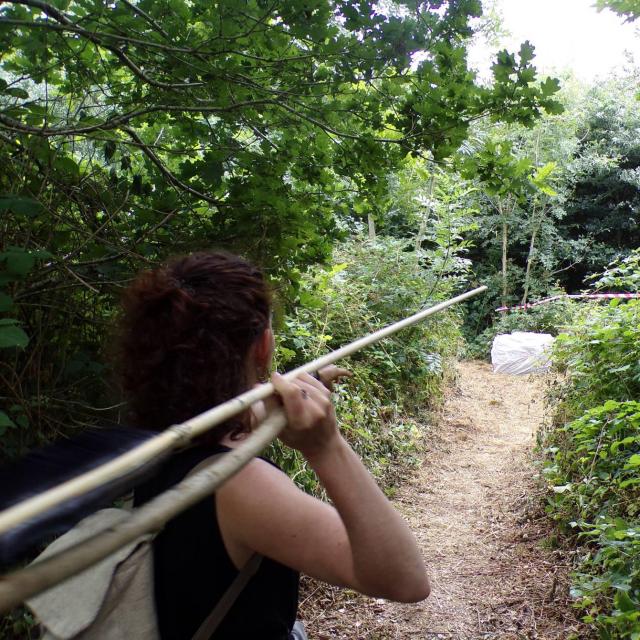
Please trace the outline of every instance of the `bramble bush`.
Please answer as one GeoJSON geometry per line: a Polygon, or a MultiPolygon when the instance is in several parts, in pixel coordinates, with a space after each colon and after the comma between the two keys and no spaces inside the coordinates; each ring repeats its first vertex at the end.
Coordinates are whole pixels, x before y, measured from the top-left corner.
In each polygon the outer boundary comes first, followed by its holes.
{"type": "Polygon", "coordinates": [[[593,522],[604,514],[615,517],[634,518],[640,513],[640,478],[638,474],[640,467],[640,403],[635,401],[619,402],[609,400],[602,405],[588,411],[584,415],[565,426],[554,430],[547,439],[548,450],[554,460],[545,467],[545,474],[551,483],[555,495],[551,501],[556,517],[576,519],[580,522],[593,522]]]}
{"type": "MultiPolygon", "coordinates": [[[[422,252],[407,251],[407,242],[388,238],[372,241],[353,241],[338,247],[335,252],[333,269],[315,271],[304,280],[294,312],[282,319],[276,355],[278,367],[290,369],[362,336],[451,296],[462,275],[443,277],[437,271],[424,267],[422,252]]],[[[417,419],[441,399],[444,384],[451,373],[450,366],[461,348],[460,311],[455,308],[438,314],[428,321],[402,331],[358,353],[342,364],[353,371],[355,377],[337,386],[336,407],[341,430],[374,474],[389,491],[400,460],[406,464],[413,454],[420,432],[417,419]]],[[[272,455],[302,486],[313,491],[318,490],[314,477],[297,453],[274,445],[272,455]]]]}
{"type": "Polygon", "coordinates": [[[554,430],[548,437],[546,442],[549,459],[543,470],[552,490],[547,510],[566,532],[574,536],[580,550],[580,563],[573,577],[572,594],[585,622],[595,624],[601,639],[640,638],[640,403],[635,401],[619,402],[609,400],[565,426],[554,430]]]}
{"type": "MultiPolygon", "coordinates": [[[[601,640],[640,639],[640,401],[640,302],[614,300],[606,306],[590,306],[571,333],[561,335],[554,346],[554,362],[562,377],[551,389],[551,396],[556,405],[552,424],[542,440],[547,457],[544,469],[551,491],[548,503],[548,512],[578,547],[580,559],[573,577],[572,594],[585,622],[591,624],[601,640]]],[[[632,291],[640,276],[637,260],[633,256],[609,267],[595,284],[632,291]]]]}
{"type": "Polygon", "coordinates": [[[565,374],[555,392],[559,401],[556,413],[563,422],[575,418],[588,409],[602,404],[608,400],[622,401],[640,398],[640,301],[632,300],[625,302],[615,299],[605,306],[589,307],[590,311],[583,316],[570,333],[560,335],[554,346],[554,361],[557,369],[565,374]]]}

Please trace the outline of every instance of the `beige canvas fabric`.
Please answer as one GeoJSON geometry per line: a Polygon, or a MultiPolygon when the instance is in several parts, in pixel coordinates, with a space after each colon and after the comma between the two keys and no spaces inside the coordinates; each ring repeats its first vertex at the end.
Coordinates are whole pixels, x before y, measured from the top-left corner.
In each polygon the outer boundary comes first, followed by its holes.
{"type": "MultiPolygon", "coordinates": [[[[133,638],[144,640],[154,640],[158,638],[157,622],[153,599],[153,573],[151,535],[147,535],[124,547],[92,567],[31,599],[26,603],[46,630],[43,636],[43,640],[121,640],[133,638]]],[[[119,522],[127,516],[128,512],[122,509],[103,509],[91,515],[53,543],[37,558],[35,562],[78,543],[119,522]]]]}

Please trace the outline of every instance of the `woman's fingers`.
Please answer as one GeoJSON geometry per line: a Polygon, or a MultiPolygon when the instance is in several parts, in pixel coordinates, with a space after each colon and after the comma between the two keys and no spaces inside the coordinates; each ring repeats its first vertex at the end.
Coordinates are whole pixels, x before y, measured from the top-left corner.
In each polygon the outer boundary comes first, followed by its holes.
{"type": "Polygon", "coordinates": [[[274,374],[273,379],[274,386],[281,397],[289,418],[290,425],[299,428],[307,428],[312,425],[305,424],[318,419],[327,414],[331,404],[329,391],[319,381],[308,375],[304,374],[292,381],[288,381],[278,374],[274,374]]]}
{"type": "Polygon", "coordinates": [[[304,373],[297,377],[294,381],[297,383],[310,385],[319,390],[323,395],[329,396],[331,395],[327,392],[327,388],[323,381],[309,374],[304,373]]]}
{"type": "MultiPolygon", "coordinates": [[[[315,409],[315,405],[322,410],[323,414],[326,413],[331,405],[331,398],[330,393],[326,387],[314,379],[313,384],[302,380],[297,380],[297,385],[304,400],[310,400],[315,409]]],[[[305,408],[309,408],[307,404],[305,408]]]]}
{"type": "Polygon", "coordinates": [[[287,417],[288,425],[280,435],[281,440],[286,444],[301,451],[305,455],[309,453],[317,452],[329,443],[337,434],[337,427],[330,393],[321,383],[310,376],[304,374],[289,382],[277,374],[273,374],[272,381],[276,390],[281,396],[287,417]]]}
{"type": "Polygon", "coordinates": [[[329,365],[322,368],[319,372],[323,377],[325,376],[328,378],[335,379],[343,377],[353,377],[353,372],[348,369],[334,365],[329,365]]]}
{"type": "Polygon", "coordinates": [[[335,365],[329,365],[324,367],[318,371],[318,375],[319,379],[329,390],[333,391],[333,382],[345,377],[352,377],[353,373],[347,369],[339,367],[335,365]]]}
{"type": "Polygon", "coordinates": [[[288,416],[291,416],[303,410],[302,404],[304,399],[299,386],[292,382],[285,380],[279,373],[275,372],[272,376],[272,383],[275,389],[281,398],[288,416]]]}

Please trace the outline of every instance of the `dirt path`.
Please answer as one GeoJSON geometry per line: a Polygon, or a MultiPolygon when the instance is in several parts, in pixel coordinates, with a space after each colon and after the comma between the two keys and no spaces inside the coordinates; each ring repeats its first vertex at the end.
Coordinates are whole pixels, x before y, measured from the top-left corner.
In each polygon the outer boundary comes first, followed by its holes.
{"type": "Polygon", "coordinates": [[[408,520],[419,541],[428,563],[433,593],[424,604],[404,605],[369,599],[353,594],[326,593],[320,606],[309,611],[308,626],[311,638],[433,638],[469,640],[488,639],[566,639],[577,629],[567,600],[566,559],[560,551],[551,549],[549,527],[540,508],[539,489],[531,454],[535,441],[535,433],[542,418],[542,386],[539,378],[494,375],[487,363],[460,363],[458,384],[448,394],[440,421],[429,437],[429,448],[420,471],[400,489],[394,502],[408,520]]]}

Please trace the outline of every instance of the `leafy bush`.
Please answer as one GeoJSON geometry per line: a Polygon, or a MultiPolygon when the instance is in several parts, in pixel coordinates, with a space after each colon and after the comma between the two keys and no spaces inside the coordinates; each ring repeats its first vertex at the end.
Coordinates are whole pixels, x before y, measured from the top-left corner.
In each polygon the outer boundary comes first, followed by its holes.
{"type": "Polygon", "coordinates": [[[554,345],[554,360],[558,369],[567,374],[556,391],[559,402],[556,412],[558,419],[565,422],[580,415],[589,408],[603,404],[608,400],[626,401],[640,398],[640,301],[632,300],[625,302],[615,299],[607,305],[590,309],[570,333],[561,335],[554,345]]]}
{"type": "Polygon", "coordinates": [[[573,594],[577,605],[584,612],[583,621],[596,624],[602,638],[640,638],[640,402],[617,402],[610,400],[603,405],[590,410],[566,426],[554,431],[547,440],[549,459],[544,470],[553,492],[549,500],[549,511],[554,519],[577,534],[576,542],[582,546],[581,562],[574,576],[573,594]]]}
{"type": "MultiPolygon", "coordinates": [[[[605,306],[587,306],[569,333],[560,335],[554,346],[554,361],[559,372],[565,375],[551,388],[550,395],[556,403],[552,426],[542,439],[548,456],[544,472],[550,484],[549,513],[572,538],[580,551],[572,591],[585,622],[593,624],[602,640],[640,639],[640,401],[640,350],[639,301],[622,302],[615,300],[605,306]]],[[[612,265],[596,280],[596,286],[616,287],[628,290],[637,289],[639,265],[637,253],[612,265]]]]}
{"type": "MultiPolygon", "coordinates": [[[[424,267],[423,252],[406,251],[406,242],[388,238],[370,242],[351,242],[338,247],[334,257],[335,266],[327,271],[319,270],[305,279],[293,314],[283,319],[279,337],[276,357],[279,368],[292,368],[355,339],[449,297],[459,282],[460,273],[443,277],[436,270],[424,267]]],[[[344,365],[354,372],[354,378],[337,389],[337,411],[341,429],[372,472],[386,484],[391,483],[396,461],[411,455],[420,432],[415,417],[439,401],[452,362],[460,348],[460,310],[440,312],[432,319],[401,332],[352,356],[344,365]]],[[[281,465],[306,489],[317,490],[314,479],[300,456],[274,445],[271,452],[281,465]]]]}
{"type": "Polygon", "coordinates": [[[640,510],[640,403],[632,401],[622,403],[610,400],[604,404],[588,411],[584,415],[565,426],[552,432],[547,440],[552,461],[545,469],[545,473],[551,484],[555,495],[552,500],[555,516],[582,521],[594,521],[604,514],[609,516],[636,517],[640,510]]]}
{"type": "Polygon", "coordinates": [[[640,291],[640,249],[636,249],[627,256],[610,264],[604,272],[593,278],[595,289],[619,290],[625,292],[636,292],[640,291]]]}
{"type": "Polygon", "coordinates": [[[582,561],[581,569],[575,574],[574,583],[571,593],[577,600],[577,606],[584,612],[583,621],[597,625],[601,640],[628,639],[637,640],[640,636],[640,522],[630,523],[620,518],[612,519],[601,517],[599,521],[585,529],[581,535],[584,539],[592,541],[590,547],[582,561]]]}

